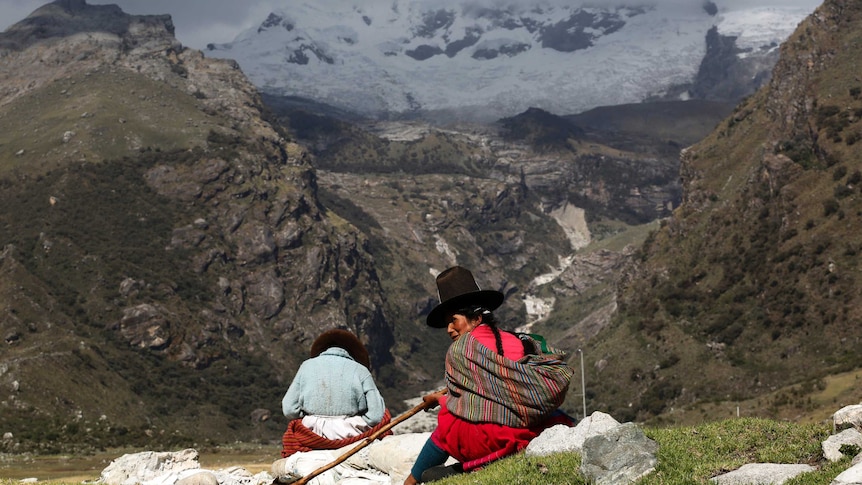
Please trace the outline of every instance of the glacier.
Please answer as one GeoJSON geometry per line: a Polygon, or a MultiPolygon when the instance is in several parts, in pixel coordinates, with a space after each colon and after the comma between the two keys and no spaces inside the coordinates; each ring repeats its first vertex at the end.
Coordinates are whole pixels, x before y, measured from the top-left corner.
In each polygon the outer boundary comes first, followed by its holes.
{"type": "Polygon", "coordinates": [[[706,53],[706,33],[714,27],[723,35],[734,36],[742,56],[759,55],[781,44],[820,3],[812,1],[794,6],[760,4],[756,1],[720,3],[658,2],[609,7],[562,5],[539,0],[515,3],[472,4],[399,0],[363,2],[345,0],[281,1],[259,25],[241,32],[232,42],[207,46],[208,56],[235,59],[252,81],[266,94],[306,98],[374,119],[442,118],[459,121],[487,121],[514,115],[533,106],[560,115],[579,113],[595,107],[640,102],[692,81],[706,53]]]}

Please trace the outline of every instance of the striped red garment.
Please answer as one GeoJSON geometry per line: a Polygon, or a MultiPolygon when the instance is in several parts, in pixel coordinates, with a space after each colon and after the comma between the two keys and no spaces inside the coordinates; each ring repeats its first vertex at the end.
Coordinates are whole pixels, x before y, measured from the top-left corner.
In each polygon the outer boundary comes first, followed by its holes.
{"type": "MultiPolygon", "coordinates": [[[[337,440],[331,440],[318,435],[306,427],[301,422],[301,418],[290,421],[284,434],[282,440],[283,448],[281,454],[283,459],[297,452],[306,452],[319,449],[337,449],[363,440],[387,425],[391,419],[390,411],[386,408],[382,421],[374,427],[363,433],[354,437],[337,440]]],[[[379,437],[391,435],[392,431],[388,431],[379,437]]]]}
{"type": "Polygon", "coordinates": [[[453,414],[471,422],[490,422],[518,428],[526,428],[542,422],[563,403],[570,381],[574,372],[562,359],[562,355],[555,349],[556,354],[529,354],[517,361],[510,360],[487,348],[468,333],[459,338],[451,344],[446,356],[446,373],[448,393],[447,408],[453,414]]]}

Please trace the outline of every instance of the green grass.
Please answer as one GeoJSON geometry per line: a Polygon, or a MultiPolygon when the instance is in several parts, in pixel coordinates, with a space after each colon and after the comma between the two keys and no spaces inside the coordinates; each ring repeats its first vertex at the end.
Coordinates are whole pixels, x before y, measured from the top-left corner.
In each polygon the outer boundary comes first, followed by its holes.
{"type": "Polygon", "coordinates": [[[707,417],[722,419],[738,415],[745,417],[759,417],[799,423],[821,423],[829,421],[836,409],[862,401],[862,387],[858,384],[862,375],[862,370],[856,370],[826,376],[822,379],[782,387],[749,399],[739,400],[719,400],[699,402],[689,406],[675,406],[673,412],[660,417],[656,421],[668,426],[692,425],[705,421],[707,417]]]}
{"type": "Polygon", "coordinates": [[[218,122],[197,108],[198,101],[192,96],[167,85],[133,73],[105,69],[58,80],[9,103],[0,113],[0,177],[14,172],[19,175],[43,173],[73,163],[94,163],[131,156],[148,147],[156,147],[165,151],[180,150],[203,145],[208,132],[218,122]],[[64,142],[66,132],[74,133],[64,142]]]}
{"type": "Polygon", "coordinates": [[[531,457],[520,455],[494,463],[482,470],[467,474],[447,478],[433,483],[441,485],[494,485],[501,484],[520,485],[535,484],[576,485],[589,483],[578,471],[581,463],[580,455],[572,453],[561,453],[542,457],[531,457]]]}
{"type": "MultiPolygon", "coordinates": [[[[639,485],[709,484],[712,477],[729,472],[749,463],[810,464],[818,471],[801,475],[786,483],[800,485],[827,484],[849,465],[849,458],[835,464],[824,462],[821,453],[821,442],[828,437],[830,430],[826,425],[798,424],[755,418],[742,418],[721,421],[692,427],[644,428],[645,434],[659,444],[658,463],[654,472],[639,481],[639,485]]],[[[572,453],[562,453],[543,457],[530,457],[520,455],[497,462],[483,470],[466,475],[451,477],[436,483],[441,485],[494,484],[522,484],[573,485],[590,483],[580,473],[580,455],[572,453]]]]}
{"type": "Polygon", "coordinates": [[[647,484],[688,483],[691,478],[704,483],[711,477],[734,470],[747,463],[817,464],[821,458],[820,443],[827,438],[830,430],[824,425],[802,425],[756,418],[742,418],[722,421],[694,427],[660,428],[646,430],[647,435],[660,444],[659,463],[655,473],[640,483],[647,484]]]}
{"type": "Polygon", "coordinates": [[[649,233],[659,228],[659,222],[655,221],[639,225],[632,226],[616,220],[603,220],[590,224],[590,229],[593,233],[593,241],[587,246],[580,251],[580,253],[589,253],[600,250],[621,251],[627,246],[631,245],[638,247],[643,244],[649,233]]]}

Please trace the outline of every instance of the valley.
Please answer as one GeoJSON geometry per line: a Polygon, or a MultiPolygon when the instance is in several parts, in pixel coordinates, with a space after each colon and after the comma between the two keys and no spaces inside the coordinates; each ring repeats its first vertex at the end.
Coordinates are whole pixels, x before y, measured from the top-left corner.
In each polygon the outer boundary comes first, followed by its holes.
{"type": "Polygon", "coordinates": [[[792,420],[822,420],[823,411],[860,398],[854,391],[860,360],[860,213],[862,87],[854,70],[860,7],[845,0],[828,0],[783,43],[769,80],[742,99],[655,99],[561,115],[535,106],[482,123],[395,116],[373,121],[341,107],[266,91],[252,83],[238,61],[215,58],[178,44],[168,15],[128,15],[116,7],[66,0],[49,3],[0,35],[0,141],[0,334],[5,346],[0,359],[0,452],[85,455],[115,448],[217,447],[224,442],[276,443],[286,424],[278,411],[279,399],[315,336],[332,327],[352,329],[369,348],[375,376],[393,413],[405,409],[405,401],[438,386],[448,337],[423,325],[424,316],[436,303],[434,275],[455,263],[471,268],[483,284],[507,295],[498,315],[508,328],[529,328],[568,352],[571,365],[583,354],[587,389],[572,385],[565,410],[578,415],[581,400],[622,420],[663,426],[721,419],[739,406],[742,415],[792,420]]]}

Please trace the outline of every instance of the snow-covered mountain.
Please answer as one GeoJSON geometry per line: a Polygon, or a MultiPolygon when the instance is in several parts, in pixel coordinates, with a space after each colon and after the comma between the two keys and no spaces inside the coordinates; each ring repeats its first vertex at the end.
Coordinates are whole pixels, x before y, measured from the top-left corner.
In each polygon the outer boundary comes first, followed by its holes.
{"type": "Polygon", "coordinates": [[[534,106],[557,114],[572,114],[598,106],[638,102],[650,97],[691,95],[685,88],[695,81],[707,53],[707,35],[735,43],[732,58],[752,62],[769,55],[820,2],[813,0],[802,6],[764,6],[763,0],[725,1],[728,5],[698,0],[644,3],[610,7],[560,5],[541,0],[514,3],[476,4],[406,0],[282,0],[283,4],[257,26],[242,33],[231,43],[208,46],[208,56],[234,58],[257,86],[268,94],[303,97],[371,117],[442,117],[478,121],[514,115],[534,106]]]}

